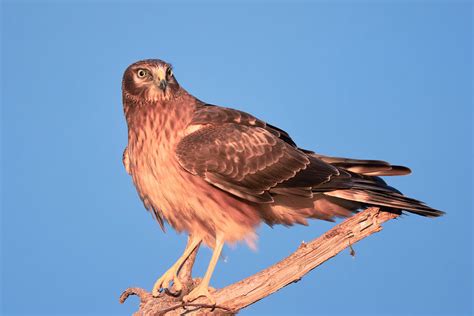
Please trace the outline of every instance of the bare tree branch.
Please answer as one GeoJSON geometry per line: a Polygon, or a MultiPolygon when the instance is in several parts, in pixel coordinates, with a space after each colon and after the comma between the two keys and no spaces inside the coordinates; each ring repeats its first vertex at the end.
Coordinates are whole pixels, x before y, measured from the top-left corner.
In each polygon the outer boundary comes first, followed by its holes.
{"type": "Polygon", "coordinates": [[[145,290],[134,288],[127,289],[119,299],[123,303],[130,294],[138,295],[141,301],[139,311],[134,315],[160,315],[199,314],[228,315],[234,314],[240,310],[268,296],[289,284],[299,281],[302,277],[315,268],[336,255],[347,247],[351,247],[351,255],[353,252],[352,245],[364,238],[382,230],[381,224],[398,216],[398,214],[380,211],[379,208],[372,207],[347,219],[321,236],[308,243],[302,243],[294,253],[281,261],[245,279],[214,292],[213,294],[216,300],[216,306],[208,306],[205,298],[199,299],[185,306],[180,299],[191,290],[201,280],[191,278],[191,271],[197,251],[192,254],[180,273],[186,287],[179,296],[174,296],[164,292],[160,297],[154,298],[145,290]]]}

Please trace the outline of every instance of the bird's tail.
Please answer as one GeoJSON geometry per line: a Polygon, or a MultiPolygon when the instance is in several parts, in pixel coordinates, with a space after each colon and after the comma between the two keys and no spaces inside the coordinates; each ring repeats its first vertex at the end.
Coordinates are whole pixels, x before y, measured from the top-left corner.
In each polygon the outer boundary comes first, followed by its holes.
{"type": "Polygon", "coordinates": [[[444,212],[430,207],[418,200],[405,196],[400,192],[387,184],[380,176],[391,176],[406,175],[412,173],[408,167],[392,165],[388,162],[377,160],[366,160],[327,156],[311,153],[310,156],[316,157],[338,168],[341,173],[341,177],[337,177],[326,184],[321,185],[316,188],[317,191],[327,196],[337,197],[336,198],[354,202],[355,207],[379,206],[389,210],[398,211],[405,211],[424,216],[433,217],[442,216],[444,212]],[[349,173],[349,179],[343,175],[349,173]]]}
{"type": "Polygon", "coordinates": [[[397,210],[400,212],[405,211],[423,216],[432,217],[437,217],[443,215],[444,212],[430,207],[420,201],[403,195],[391,187],[392,190],[377,190],[352,188],[348,190],[337,190],[323,193],[325,195],[335,197],[341,199],[358,202],[362,204],[362,206],[379,206],[385,208],[397,210]]]}
{"type": "Polygon", "coordinates": [[[404,211],[427,217],[437,217],[443,215],[442,211],[432,208],[420,201],[406,196],[396,189],[388,185],[380,176],[386,176],[405,175],[411,172],[408,167],[392,165],[387,162],[378,160],[365,160],[325,156],[306,151],[310,159],[314,157],[331,165],[339,170],[339,175],[331,177],[329,181],[313,186],[291,187],[278,186],[270,190],[273,195],[274,202],[271,207],[271,211],[263,218],[268,224],[281,223],[287,225],[294,223],[306,224],[306,218],[312,218],[326,220],[331,220],[335,217],[347,217],[354,213],[371,206],[379,207],[383,210],[400,214],[404,211]]]}

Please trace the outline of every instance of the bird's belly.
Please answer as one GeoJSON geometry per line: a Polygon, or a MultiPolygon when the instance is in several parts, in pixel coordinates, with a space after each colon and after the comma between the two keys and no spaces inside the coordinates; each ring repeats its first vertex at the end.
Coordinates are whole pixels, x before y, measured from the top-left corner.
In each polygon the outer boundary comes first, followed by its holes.
{"type": "Polygon", "coordinates": [[[142,199],[147,201],[155,212],[159,212],[170,225],[179,232],[184,231],[192,234],[201,236],[206,244],[213,246],[216,234],[222,234],[226,242],[234,242],[245,239],[252,247],[255,236],[254,229],[261,221],[258,210],[256,205],[242,201],[214,187],[201,178],[193,175],[184,170],[172,155],[167,155],[162,152],[161,158],[139,155],[140,159],[133,161],[131,165],[134,183],[142,199]]]}

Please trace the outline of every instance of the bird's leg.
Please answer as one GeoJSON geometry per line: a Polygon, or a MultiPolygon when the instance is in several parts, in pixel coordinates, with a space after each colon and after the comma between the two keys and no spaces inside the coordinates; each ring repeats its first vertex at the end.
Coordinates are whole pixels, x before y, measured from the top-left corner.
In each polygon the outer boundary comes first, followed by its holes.
{"type": "Polygon", "coordinates": [[[210,263],[204,277],[197,287],[192,290],[189,294],[183,297],[183,302],[189,302],[194,300],[202,296],[207,297],[210,301],[212,305],[215,305],[215,299],[210,295],[208,287],[209,287],[209,283],[217,262],[219,258],[224,244],[224,240],[221,236],[217,236],[215,246],[210,263]]]}
{"type": "Polygon", "coordinates": [[[163,289],[168,288],[171,281],[173,281],[175,288],[178,292],[182,289],[182,284],[179,280],[178,275],[177,275],[181,267],[186,260],[194,250],[201,243],[202,239],[189,235],[187,244],[183,254],[155,283],[152,291],[152,295],[156,297],[160,295],[160,290],[163,289]]]}

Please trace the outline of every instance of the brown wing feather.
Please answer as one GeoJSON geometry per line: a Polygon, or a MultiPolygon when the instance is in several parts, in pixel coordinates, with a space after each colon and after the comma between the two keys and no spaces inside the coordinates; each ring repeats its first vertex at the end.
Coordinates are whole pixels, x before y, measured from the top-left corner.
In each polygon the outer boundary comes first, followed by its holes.
{"type": "Polygon", "coordinates": [[[209,104],[201,104],[195,113],[191,125],[219,124],[230,123],[235,123],[240,125],[260,127],[263,128],[292,146],[296,148],[296,145],[287,132],[279,128],[269,124],[259,119],[248,113],[230,108],[222,107],[209,104]]]}
{"type": "MultiPolygon", "coordinates": [[[[311,164],[314,167],[307,155],[283,141],[266,129],[261,127],[241,125],[230,123],[219,125],[211,125],[200,129],[184,137],[177,147],[176,152],[179,162],[187,171],[200,176],[210,183],[221,189],[250,201],[261,203],[271,203],[273,199],[269,192],[271,188],[292,178],[311,164]]],[[[331,176],[338,173],[337,169],[322,162],[311,181],[313,185],[319,184],[329,180],[331,176]]]]}

